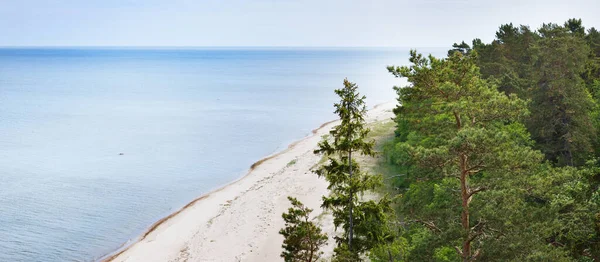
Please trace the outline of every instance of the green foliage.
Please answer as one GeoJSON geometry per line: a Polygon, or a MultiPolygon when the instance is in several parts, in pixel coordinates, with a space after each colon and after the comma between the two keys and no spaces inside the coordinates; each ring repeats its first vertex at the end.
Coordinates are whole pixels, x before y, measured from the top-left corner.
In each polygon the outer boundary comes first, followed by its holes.
{"type": "Polygon", "coordinates": [[[542,151],[547,159],[559,165],[567,165],[576,166],[581,165],[594,153],[592,149],[597,142],[596,130],[600,123],[593,119],[598,119],[597,97],[598,91],[594,79],[600,79],[600,60],[596,59],[594,43],[600,43],[600,38],[593,27],[586,36],[581,19],[570,19],[562,26],[553,23],[543,24],[535,33],[526,26],[515,27],[511,24],[501,25],[496,35],[496,40],[489,44],[484,44],[479,40],[472,48],[480,54],[478,62],[483,78],[499,83],[499,89],[509,94],[515,94],[524,99],[531,100],[529,107],[531,114],[524,122],[536,143],[536,148],[542,151]]]}
{"type": "MultiPolygon", "coordinates": [[[[535,53],[534,64],[535,71],[532,75],[535,82],[530,91],[530,96],[533,102],[531,107],[532,115],[528,122],[529,129],[540,148],[546,155],[548,159],[560,165],[567,165],[571,166],[583,164],[592,152],[592,145],[596,138],[596,134],[590,113],[596,108],[594,102],[586,87],[585,83],[580,75],[584,72],[589,52],[589,48],[581,37],[568,34],[566,29],[555,25],[544,25],[540,30],[545,35],[552,35],[552,37],[543,37],[530,49],[535,53]]],[[[577,23],[570,20],[575,31],[580,32],[576,27],[577,23]]]]}
{"type": "MultiPolygon", "coordinates": [[[[413,64],[408,67],[389,67],[390,72],[398,77],[406,77],[412,85],[404,88],[397,88],[400,104],[396,111],[397,115],[399,140],[394,149],[404,165],[414,165],[413,180],[401,199],[400,209],[406,220],[428,229],[432,233],[423,239],[423,231],[418,231],[421,237],[407,235],[414,246],[412,258],[422,260],[452,261],[459,258],[465,261],[474,260],[497,248],[502,241],[502,231],[524,229],[516,225],[496,224],[497,214],[487,211],[497,207],[493,201],[502,200],[497,193],[509,189],[521,189],[512,193],[517,198],[524,198],[524,184],[517,183],[515,177],[524,177],[543,160],[540,153],[531,149],[532,142],[524,126],[519,122],[528,116],[526,101],[517,98],[515,94],[507,95],[498,91],[494,85],[480,78],[479,70],[476,65],[477,53],[471,52],[464,56],[462,52],[455,52],[447,59],[425,58],[412,50],[410,60],[413,64]],[[453,250],[453,255],[448,254],[448,250],[453,250]]],[[[507,29],[507,34],[515,31],[507,29]]]]}
{"type": "Polygon", "coordinates": [[[593,53],[593,57],[598,58],[600,58],[600,32],[598,31],[593,27],[588,30],[587,36],[586,34],[585,39],[587,43],[590,47],[593,53]]]}
{"type": "Polygon", "coordinates": [[[425,57],[411,50],[410,66],[387,68],[395,77],[406,77],[411,85],[403,88],[395,87],[400,105],[394,110],[397,127],[394,142],[384,147],[386,161],[403,171],[402,177],[392,180],[402,193],[395,208],[398,213],[400,227],[395,241],[377,246],[370,252],[373,261],[389,261],[390,254],[397,261],[600,261],[600,163],[595,158],[599,157],[600,147],[597,134],[600,124],[600,34],[594,27],[586,31],[580,19],[570,19],[562,25],[547,23],[534,32],[527,26],[502,25],[489,45],[476,38],[470,46],[464,42],[454,44],[446,59],[425,57]]]}
{"type": "Polygon", "coordinates": [[[397,237],[393,242],[379,245],[371,249],[369,256],[370,260],[374,262],[387,262],[392,261],[401,262],[408,261],[408,255],[410,252],[410,247],[407,239],[401,237],[397,237]]]}
{"type": "Polygon", "coordinates": [[[326,155],[328,159],[326,164],[318,168],[315,173],[325,178],[329,183],[330,196],[323,196],[322,207],[332,211],[336,228],[341,227],[344,231],[343,236],[336,236],[337,247],[335,251],[337,260],[344,261],[358,260],[362,254],[390,237],[386,223],[387,215],[390,211],[390,201],[386,196],[377,201],[360,201],[359,197],[367,191],[372,190],[381,185],[381,177],[369,175],[361,170],[357,162],[352,158],[353,153],[370,156],[374,156],[374,141],[364,141],[370,130],[364,126],[366,110],[364,102],[365,97],[358,93],[356,84],[344,79],[344,88],[335,91],[340,98],[340,102],[335,104],[335,113],[339,115],[341,124],[334,127],[329,133],[333,141],[325,140],[321,141],[315,153],[326,155]]]}
{"type": "Polygon", "coordinates": [[[289,167],[295,165],[297,163],[297,159],[294,159],[290,161],[286,164],[286,167],[289,167]]]}
{"type": "Polygon", "coordinates": [[[445,262],[448,261],[448,262],[453,261],[460,261],[460,259],[456,252],[453,248],[445,246],[445,247],[436,248],[434,251],[434,256],[435,261],[445,262]]]}
{"type": "Polygon", "coordinates": [[[573,18],[568,20],[564,23],[564,27],[568,29],[570,32],[579,36],[584,36],[585,32],[585,29],[582,24],[582,20],[581,19],[577,19],[573,18]]]}
{"type": "Polygon", "coordinates": [[[600,189],[600,169],[595,161],[591,161],[584,167],[578,169],[569,167],[546,169],[545,179],[538,182],[545,187],[536,192],[538,197],[547,201],[549,210],[554,214],[555,220],[548,224],[551,229],[549,238],[553,244],[563,247],[574,257],[578,259],[589,257],[600,260],[600,189]]]}
{"type": "Polygon", "coordinates": [[[288,209],[288,213],[284,213],[282,216],[285,222],[285,227],[278,232],[284,237],[284,241],[282,247],[285,250],[280,254],[286,262],[312,262],[317,261],[323,253],[320,249],[327,241],[327,235],[322,233],[319,227],[309,220],[309,216],[312,210],[304,206],[301,202],[294,198],[288,196],[288,198],[292,205],[292,207],[288,209]]]}
{"type": "Polygon", "coordinates": [[[463,41],[459,44],[455,43],[453,45],[453,49],[452,49],[448,51],[448,55],[449,57],[453,55],[455,51],[456,52],[459,52],[465,55],[471,52],[471,48],[468,44],[463,41]]]}
{"type": "Polygon", "coordinates": [[[346,242],[343,242],[338,245],[335,249],[335,255],[332,259],[332,262],[357,262],[362,261],[360,254],[358,252],[351,250],[346,242]]]}

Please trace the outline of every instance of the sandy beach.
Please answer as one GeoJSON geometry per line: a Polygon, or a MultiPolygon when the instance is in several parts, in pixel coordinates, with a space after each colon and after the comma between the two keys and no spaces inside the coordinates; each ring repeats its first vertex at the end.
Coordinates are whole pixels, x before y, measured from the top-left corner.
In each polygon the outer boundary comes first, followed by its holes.
{"type": "MultiPolygon", "coordinates": [[[[285,225],[280,215],[290,207],[287,196],[295,197],[314,210],[312,214],[326,233],[333,236],[334,230],[330,216],[320,208],[321,196],[327,194],[327,182],[310,171],[322,158],[312,153],[319,141],[338,121],[332,121],[324,124],[307,137],[290,145],[287,149],[257,162],[244,177],[193,201],[180,210],[152,225],[147,232],[116,253],[102,260],[105,261],[280,261],[282,238],[277,232],[285,225]]],[[[393,117],[392,110],[395,106],[396,102],[388,102],[375,107],[368,112],[367,122],[381,121],[393,117]]],[[[331,254],[334,244],[332,240],[324,250],[327,257],[331,254]]]]}

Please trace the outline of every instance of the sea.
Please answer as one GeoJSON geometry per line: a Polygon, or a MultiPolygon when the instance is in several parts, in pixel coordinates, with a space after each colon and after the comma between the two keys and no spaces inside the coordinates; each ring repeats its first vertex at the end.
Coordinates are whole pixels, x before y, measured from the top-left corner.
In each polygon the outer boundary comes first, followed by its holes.
{"type": "MultiPolygon", "coordinates": [[[[135,239],[153,223],[175,211],[194,199],[245,175],[253,162],[284,149],[287,145],[308,135],[323,122],[335,119],[333,104],[338,100],[333,90],[342,87],[345,78],[358,84],[360,93],[365,95],[368,107],[397,99],[393,86],[407,85],[405,80],[395,78],[386,70],[387,65],[408,65],[409,49],[401,48],[107,48],[98,47],[21,48],[0,48],[0,261],[94,261],[135,239]]],[[[445,48],[420,48],[420,52],[443,56],[445,48]]]]}

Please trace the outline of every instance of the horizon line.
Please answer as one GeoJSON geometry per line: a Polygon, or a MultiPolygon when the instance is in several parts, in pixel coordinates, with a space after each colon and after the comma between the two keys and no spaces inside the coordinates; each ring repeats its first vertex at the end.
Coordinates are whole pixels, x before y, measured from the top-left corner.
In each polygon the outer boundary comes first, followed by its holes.
{"type": "Polygon", "coordinates": [[[207,46],[197,45],[199,46],[187,45],[0,45],[0,48],[4,49],[13,48],[161,48],[165,49],[172,48],[181,48],[200,49],[204,48],[227,49],[241,48],[256,49],[266,48],[275,49],[297,48],[314,49],[330,49],[334,48],[345,49],[364,49],[375,48],[398,49],[432,48],[449,48],[445,46],[422,46],[418,47],[400,46],[283,46],[279,45],[269,46],[252,46],[254,45],[246,46],[241,45],[239,46],[230,45],[214,46],[205,45],[207,46]]]}

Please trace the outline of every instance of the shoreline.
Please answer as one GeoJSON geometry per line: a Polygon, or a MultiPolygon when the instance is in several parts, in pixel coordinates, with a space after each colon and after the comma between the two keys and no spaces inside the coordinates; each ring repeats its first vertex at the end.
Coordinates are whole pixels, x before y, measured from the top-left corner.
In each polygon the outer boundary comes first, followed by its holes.
{"type": "Polygon", "coordinates": [[[129,240],[124,243],[116,250],[108,254],[103,256],[95,261],[106,262],[112,261],[120,255],[128,250],[130,247],[143,240],[161,225],[168,220],[178,215],[186,209],[200,201],[205,199],[211,195],[225,189],[229,186],[238,182],[250,175],[253,170],[265,162],[274,158],[281,154],[283,154],[294,147],[298,143],[310,137],[315,135],[318,130],[323,128],[327,125],[337,121],[338,120],[332,120],[324,123],[318,128],[312,130],[310,135],[308,135],[299,140],[293,142],[284,149],[275,153],[262,158],[253,163],[245,173],[244,175],[226,184],[199,196],[174,212],[160,219],[152,224],[141,234],[133,241],[129,240]]]}
{"type": "MultiPolygon", "coordinates": [[[[213,201],[212,205],[208,205],[209,211],[217,211],[240,197],[240,195],[248,191],[231,189],[235,186],[240,186],[244,181],[253,178],[258,181],[245,185],[248,188],[258,185],[257,183],[269,178],[264,173],[283,173],[290,165],[291,161],[295,161],[299,158],[298,154],[293,154],[293,159],[288,162],[284,159],[286,161],[275,161],[279,158],[294,150],[303,143],[312,142],[307,144],[309,153],[312,155],[312,151],[321,138],[318,134],[327,134],[333,125],[340,120],[331,120],[322,124],[308,135],[290,144],[284,149],[280,151],[262,158],[252,164],[244,175],[226,184],[199,196],[174,212],[160,219],[149,226],[144,232],[134,239],[131,239],[122,244],[118,249],[99,258],[95,261],[109,262],[107,261],[145,261],[149,260],[158,261],[165,261],[153,256],[142,259],[130,256],[136,254],[129,254],[129,257],[121,257],[131,252],[137,246],[147,243],[154,242],[154,240],[146,241],[150,235],[156,234],[160,234],[161,227],[168,227],[162,231],[168,230],[173,221],[178,218],[185,217],[185,212],[190,211],[194,206],[209,202],[208,199],[220,193],[228,190],[236,196],[233,200],[225,200],[226,204],[217,204],[222,201],[213,201]],[[261,172],[256,169],[259,169],[268,164],[274,165],[274,168],[261,170],[263,174],[253,174],[261,172]],[[316,144],[315,142],[309,140],[316,140],[316,144]]],[[[374,122],[379,120],[379,118],[387,112],[391,115],[391,111],[396,105],[396,101],[391,101],[378,104],[368,110],[367,122],[374,122]]],[[[168,261],[186,261],[190,256],[184,256],[184,259],[180,259],[182,254],[186,253],[184,249],[180,249],[173,253],[180,256],[176,260],[168,259],[168,261]]],[[[209,216],[207,223],[212,223],[213,219],[219,217],[220,213],[216,212],[217,216],[209,216]]],[[[320,210],[319,205],[316,206],[308,204],[307,205],[315,210],[314,215],[320,210]]],[[[315,175],[308,171],[314,179],[311,180],[321,180],[315,175]]],[[[198,222],[194,227],[203,227],[202,222],[198,222]]],[[[187,241],[182,241],[179,238],[177,242],[183,242],[187,243],[190,239],[183,239],[187,241]]],[[[268,236],[277,238],[279,227],[276,227],[277,232],[277,236],[268,236]]],[[[274,247],[279,250],[280,243],[274,247]]],[[[281,216],[281,212],[276,213],[277,217],[281,216]]],[[[316,162],[309,164],[311,168],[316,162]]],[[[333,229],[330,224],[329,232],[333,229]]],[[[321,195],[318,195],[319,201],[321,195]]],[[[205,226],[210,228],[210,225],[205,226]]],[[[213,242],[216,240],[209,240],[213,242]]],[[[303,171],[306,175],[307,172],[303,171]]]]}
{"type": "Polygon", "coordinates": [[[152,224],[141,234],[133,241],[129,240],[124,243],[116,250],[108,254],[103,256],[95,261],[106,262],[112,261],[120,255],[128,250],[130,247],[143,240],[165,222],[181,213],[186,209],[200,201],[206,199],[212,194],[217,193],[225,189],[229,186],[242,180],[249,175],[250,175],[253,170],[265,162],[278,156],[279,155],[284,153],[291,149],[300,142],[310,137],[315,135],[317,131],[327,125],[337,121],[336,119],[323,123],[319,128],[312,130],[311,134],[299,140],[293,142],[284,149],[275,153],[262,158],[252,164],[244,175],[226,184],[208,192],[202,195],[188,203],[174,212],[160,219],[152,224]]]}

